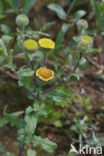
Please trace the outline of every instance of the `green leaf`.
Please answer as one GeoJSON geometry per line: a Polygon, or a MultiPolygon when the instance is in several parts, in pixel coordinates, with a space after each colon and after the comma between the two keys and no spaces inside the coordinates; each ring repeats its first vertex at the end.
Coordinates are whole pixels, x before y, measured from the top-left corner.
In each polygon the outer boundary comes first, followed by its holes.
{"type": "Polygon", "coordinates": [[[28,135],[32,135],[34,132],[37,125],[37,117],[34,112],[31,112],[31,113],[25,116],[25,121],[26,125],[25,128],[25,133],[28,135]]]}
{"type": "Polygon", "coordinates": [[[69,67],[73,67],[73,59],[71,51],[69,48],[65,48],[64,50],[66,54],[66,62],[68,63],[69,67]]]}
{"type": "Polygon", "coordinates": [[[60,120],[56,120],[54,123],[55,127],[62,127],[63,126],[61,121],[60,120]]]}
{"type": "Polygon", "coordinates": [[[67,98],[67,94],[64,92],[60,90],[56,90],[53,94],[53,95],[52,97],[53,101],[59,102],[63,101],[67,98]],[[54,95],[54,93],[55,93],[55,94],[54,95]]]}
{"type": "Polygon", "coordinates": [[[19,86],[30,87],[32,89],[34,89],[34,85],[32,77],[23,77],[19,76],[20,80],[21,81],[18,81],[19,86]]]}
{"type": "Polygon", "coordinates": [[[73,64],[73,59],[71,54],[69,54],[67,58],[68,63],[71,68],[73,64]]]}
{"type": "Polygon", "coordinates": [[[2,127],[8,123],[8,121],[4,118],[2,119],[0,119],[0,127],[2,127]]]}
{"type": "Polygon", "coordinates": [[[21,122],[20,121],[19,117],[12,114],[5,113],[4,116],[6,121],[5,122],[5,123],[8,122],[12,125],[10,126],[19,126],[17,125],[21,122]]]}
{"type": "Polygon", "coordinates": [[[0,53],[2,53],[6,56],[8,56],[7,50],[5,44],[1,38],[0,40],[0,53]]]}
{"type": "Polygon", "coordinates": [[[47,7],[52,10],[56,12],[57,16],[62,20],[65,20],[67,16],[67,15],[64,10],[60,5],[52,3],[51,5],[50,3],[47,7]]]}
{"type": "Polygon", "coordinates": [[[0,24],[1,32],[2,30],[4,34],[5,33],[7,35],[11,34],[12,33],[10,28],[5,24],[0,24]]]}
{"type": "Polygon", "coordinates": [[[44,31],[46,31],[52,27],[55,23],[56,22],[47,22],[49,23],[45,23],[41,29],[39,30],[43,32],[44,31]]]}
{"type": "Polygon", "coordinates": [[[58,90],[54,90],[56,91],[52,91],[51,93],[48,93],[46,97],[47,99],[48,101],[48,99],[56,102],[60,102],[64,101],[67,97],[67,93],[63,92],[65,91],[58,90]]]}
{"type": "MultiPolygon", "coordinates": [[[[5,121],[3,121],[6,125],[6,121],[8,124],[8,121],[11,125],[12,126],[17,126],[17,128],[19,124],[20,126],[21,120],[20,118],[19,120],[18,113],[17,112],[13,113],[6,113],[7,105],[4,107],[3,116],[4,114],[4,119],[3,120],[5,121]]],[[[20,113],[20,112],[19,111],[19,113],[20,113]]],[[[22,124],[23,124],[23,123],[22,122],[22,124]]]]}
{"type": "Polygon", "coordinates": [[[101,49],[91,49],[91,53],[98,53],[100,50],[101,49]]]}
{"type": "Polygon", "coordinates": [[[80,78],[78,74],[76,72],[74,75],[74,73],[70,75],[69,80],[73,78],[77,78],[78,81],[80,78]]]}
{"type": "Polygon", "coordinates": [[[59,47],[60,48],[62,45],[62,43],[64,39],[65,35],[71,26],[72,25],[68,24],[64,23],[61,28],[61,29],[58,34],[56,40],[56,44],[54,52],[55,53],[59,47]]]}
{"type": "Polygon", "coordinates": [[[86,63],[86,59],[84,58],[83,57],[80,61],[80,65],[84,65],[82,64],[86,63]]]}
{"type": "Polygon", "coordinates": [[[23,8],[22,9],[22,13],[24,14],[28,14],[31,9],[32,8],[36,1],[37,0],[27,0],[23,8]]]}
{"type": "Polygon", "coordinates": [[[30,61],[34,60],[34,57],[37,57],[39,59],[37,60],[42,59],[43,59],[44,54],[42,53],[44,52],[38,51],[34,52],[36,53],[32,53],[28,55],[30,60],[30,61]]]}
{"type": "Polygon", "coordinates": [[[83,10],[80,10],[76,12],[73,17],[71,21],[73,23],[75,23],[87,13],[83,10]]]}
{"type": "Polygon", "coordinates": [[[85,55],[93,53],[97,53],[100,52],[100,49],[90,49],[86,51],[85,54],[85,55]]]}
{"type": "Polygon", "coordinates": [[[4,14],[3,13],[4,6],[2,1],[0,1],[0,15],[4,14]]]}
{"type": "Polygon", "coordinates": [[[1,142],[0,143],[0,152],[4,152],[5,150],[5,148],[1,142]]]}
{"type": "Polygon", "coordinates": [[[27,77],[32,76],[34,75],[34,71],[29,68],[21,68],[17,73],[21,76],[27,77]]]}
{"type": "Polygon", "coordinates": [[[4,60],[4,57],[2,56],[0,56],[0,64],[2,64],[4,60]]]}
{"type": "Polygon", "coordinates": [[[16,156],[16,153],[12,153],[8,152],[7,151],[6,156],[16,156]]]}
{"type": "Polygon", "coordinates": [[[14,2],[14,0],[6,0],[6,1],[14,11],[15,12],[17,13],[18,12],[18,8],[16,6],[14,2]]]}
{"type": "Polygon", "coordinates": [[[11,49],[8,54],[9,54],[9,59],[8,63],[11,64],[13,63],[13,58],[12,53],[13,55],[13,49],[11,49]]]}
{"type": "Polygon", "coordinates": [[[6,17],[6,15],[0,15],[0,19],[2,19],[6,17]]]}
{"type": "Polygon", "coordinates": [[[96,0],[90,0],[91,3],[95,13],[97,20],[98,28],[101,29],[103,28],[103,22],[99,8],[96,2],[94,1],[96,0]]]}
{"type": "Polygon", "coordinates": [[[36,152],[33,150],[32,149],[28,149],[27,152],[27,156],[36,156],[36,152]]]}
{"type": "Polygon", "coordinates": [[[55,150],[57,146],[56,143],[55,143],[51,141],[47,138],[44,139],[39,136],[34,135],[31,139],[33,139],[31,141],[33,146],[35,147],[39,147],[45,150],[50,153],[51,153],[55,150]]]}
{"type": "Polygon", "coordinates": [[[80,37],[78,35],[77,37],[73,37],[73,40],[76,42],[78,42],[80,37]]]}

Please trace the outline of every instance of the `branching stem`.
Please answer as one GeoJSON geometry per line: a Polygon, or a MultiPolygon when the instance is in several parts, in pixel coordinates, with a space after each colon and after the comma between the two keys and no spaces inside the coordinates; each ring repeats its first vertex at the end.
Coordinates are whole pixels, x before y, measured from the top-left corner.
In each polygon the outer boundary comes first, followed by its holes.
{"type": "Polygon", "coordinates": [[[70,73],[62,80],[57,84],[54,86],[40,93],[42,94],[46,94],[51,91],[53,90],[64,83],[66,78],[67,80],[73,72],[74,73],[78,67],[79,64],[82,57],[82,53],[80,53],[80,57],[78,62],[75,66],[71,72],[72,73],[70,73]]]}

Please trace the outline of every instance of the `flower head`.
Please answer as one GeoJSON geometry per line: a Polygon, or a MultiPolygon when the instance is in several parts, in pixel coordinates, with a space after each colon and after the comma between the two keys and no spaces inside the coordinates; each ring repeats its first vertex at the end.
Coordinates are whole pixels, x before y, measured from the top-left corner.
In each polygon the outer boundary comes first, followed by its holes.
{"type": "Polygon", "coordinates": [[[48,38],[43,38],[39,40],[39,43],[42,48],[51,49],[53,49],[55,46],[55,42],[52,40],[48,38]]]}
{"type": "Polygon", "coordinates": [[[23,14],[21,14],[16,17],[16,21],[17,25],[23,28],[25,28],[25,25],[26,27],[29,23],[29,20],[27,16],[23,14]]]}
{"type": "Polygon", "coordinates": [[[89,43],[92,43],[92,38],[91,37],[87,35],[84,35],[80,37],[80,41],[85,41],[89,43]]]}
{"type": "Polygon", "coordinates": [[[38,47],[38,45],[36,41],[31,39],[29,39],[25,41],[24,44],[25,49],[32,51],[38,47]]]}
{"type": "Polygon", "coordinates": [[[87,50],[91,48],[93,44],[93,40],[92,37],[91,37],[87,35],[84,35],[80,37],[79,41],[79,45],[80,49],[85,50],[87,50]]]}
{"type": "Polygon", "coordinates": [[[54,71],[49,69],[45,67],[40,67],[40,68],[36,70],[36,76],[37,76],[42,80],[47,82],[49,80],[53,79],[54,75],[54,71]]]}
{"type": "Polygon", "coordinates": [[[87,29],[88,27],[88,23],[85,19],[82,19],[78,20],[77,24],[77,28],[82,31],[83,29],[87,29]]]}

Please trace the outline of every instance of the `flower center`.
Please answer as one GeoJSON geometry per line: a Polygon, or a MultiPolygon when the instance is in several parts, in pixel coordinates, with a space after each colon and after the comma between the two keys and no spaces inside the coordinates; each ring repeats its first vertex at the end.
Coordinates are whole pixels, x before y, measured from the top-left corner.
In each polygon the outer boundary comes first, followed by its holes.
{"type": "Polygon", "coordinates": [[[46,68],[40,68],[39,73],[42,77],[47,78],[51,77],[52,75],[52,74],[51,70],[50,70],[46,68]]]}

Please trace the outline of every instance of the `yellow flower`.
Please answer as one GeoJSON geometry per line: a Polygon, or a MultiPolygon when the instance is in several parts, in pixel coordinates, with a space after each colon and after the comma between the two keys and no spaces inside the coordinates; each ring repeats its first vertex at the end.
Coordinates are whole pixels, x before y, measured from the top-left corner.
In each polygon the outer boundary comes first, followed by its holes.
{"type": "Polygon", "coordinates": [[[48,38],[43,38],[39,40],[39,43],[42,48],[51,49],[53,49],[55,46],[55,42],[52,40],[48,38]]]}
{"type": "Polygon", "coordinates": [[[86,41],[87,43],[91,43],[92,45],[92,41],[93,42],[91,37],[86,35],[80,37],[80,41],[86,41]]]}
{"type": "Polygon", "coordinates": [[[53,79],[54,75],[54,71],[49,69],[45,67],[40,67],[40,68],[36,70],[36,76],[37,76],[42,80],[47,82],[49,80],[53,79]]]}
{"type": "Polygon", "coordinates": [[[32,51],[38,47],[38,45],[36,41],[31,39],[29,39],[24,42],[24,47],[28,50],[32,51]]]}
{"type": "Polygon", "coordinates": [[[87,50],[91,48],[93,44],[93,41],[92,37],[85,35],[84,35],[80,37],[79,44],[80,49],[85,50],[87,50]]]}

